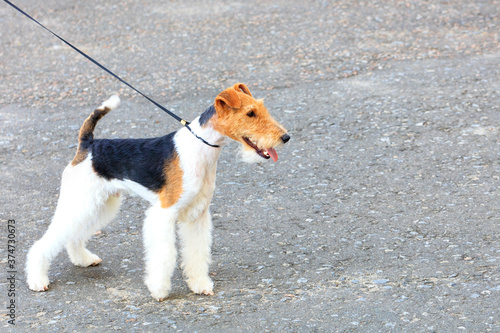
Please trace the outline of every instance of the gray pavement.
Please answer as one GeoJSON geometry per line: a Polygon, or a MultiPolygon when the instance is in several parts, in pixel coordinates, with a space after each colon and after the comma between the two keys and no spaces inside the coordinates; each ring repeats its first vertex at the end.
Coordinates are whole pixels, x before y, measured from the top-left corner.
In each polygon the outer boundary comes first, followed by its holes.
{"type": "Polygon", "coordinates": [[[177,270],[171,296],[161,304],[152,299],[142,281],[143,273],[141,230],[145,201],[128,197],[116,221],[90,240],[89,247],[104,260],[98,267],[76,268],[63,252],[51,266],[51,291],[36,294],[27,290],[23,268],[28,248],[46,231],[56,205],[61,172],[74,155],[78,128],[91,110],[115,91],[121,93],[122,105],[98,124],[97,137],[148,137],[162,135],[179,127],[171,119],[7,6],[0,3],[0,161],[2,217],[1,249],[2,277],[0,284],[1,331],[29,332],[160,332],[500,332],[499,146],[500,49],[498,1],[379,1],[244,1],[84,1],[72,2],[23,0],[16,3],[174,111],[191,120],[204,110],[220,90],[237,82],[246,82],[256,97],[265,98],[269,111],[289,129],[292,139],[279,153],[279,162],[249,165],[237,160],[235,142],[224,149],[220,159],[216,192],[211,208],[215,222],[212,273],[215,284],[214,297],[192,295],[177,270]],[[10,296],[7,220],[16,220],[15,297],[10,296]],[[16,306],[16,327],[10,326],[7,307],[12,299],[16,306]]]}

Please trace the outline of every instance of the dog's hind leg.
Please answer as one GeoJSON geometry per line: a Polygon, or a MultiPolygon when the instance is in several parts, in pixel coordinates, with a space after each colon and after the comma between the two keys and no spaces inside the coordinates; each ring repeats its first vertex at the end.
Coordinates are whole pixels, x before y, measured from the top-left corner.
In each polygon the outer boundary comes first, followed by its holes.
{"type": "Polygon", "coordinates": [[[49,283],[48,272],[51,262],[63,248],[67,235],[63,235],[62,227],[66,219],[56,210],[56,212],[52,221],[52,222],[44,236],[33,245],[27,256],[26,272],[28,285],[31,290],[38,291],[43,291],[48,290],[49,283]]]}
{"type": "Polygon", "coordinates": [[[152,297],[159,301],[161,301],[167,297],[171,289],[171,280],[175,267],[176,262],[175,233],[175,224],[177,213],[172,209],[162,208],[159,203],[149,208],[146,214],[143,230],[146,270],[145,283],[151,293],[152,297]]]}
{"type": "Polygon", "coordinates": [[[61,184],[61,188],[58,203],[52,221],[48,229],[41,239],[34,244],[27,255],[27,262],[26,266],[27,280],[29,288],[35,291],[43,291],[48,289],[49,282],[48,273],[51,261],[54,259],[68,241],[76,232],[78,221],[82,219],[82,216],[78,216],[82,213],[80,198],[84,196],[80,192],[83,190],[78,181],[82,172],[80,167],[67,166],[63,173],[61,184]]]}
{"type": "Polygon", "coordinates": [[[111,195],[99,209],[96,216],[89,217],[89,219],[86,223],[87,225],[80,229],[77,234],[71,237],[66,246],[67,251],[71,261],[74,265],[83,267],[94,266],[99,264],[101,260],[98,256],[92,253],[86,248],[86,244],[89,238],[99,230],[111,222],[117,214],[119,210],[121,202],[121,196],[119,192],[115,195],[111,195]]]}
{"type": "Polygon", "coordinates": [[[68,242],[82,239],[81,235],[88,233],[89,225],[95,224],[97,216],[107,197],[104,188],[103,180],[99,178],[92,172],[89,159],[76,166],[67,166],[63,173],[59,198],[56,210],[50,226],[42,238],[35,243],[28,253],[26,267],[27,279],[29,288],[36,291],[43,291],[48,289],[49,282],[48,273],[51,262],[68,242]]]}
{"type": "Polygon", "coordinates": [[[89,210],[82,215],[82,210],[78,208],[76,202],[71,203],[71,198],[66,197],[68,195],[62,188],[60,198],[50,226],[42,238],[35,243],[28,253],[26,267],[28,284],[30,289],[37,291],[43,291],[48,289],[49,282],[48,273],[51,262],[69,241],[81,232],[81,225],[95,214],[95,211],[89,210]]]}
{"type": "Polygon", "coordinates": [[[184,221],[179,224],[179,234],[181,242],[182,266],[187,283],[189,287],[194,293],[208,295],[213,295],[213,283],[209,276],[209,267],[211,260],[212,228],[212,222],[208,207],[207,207],[198,220],[192,221],[184,221]]]}

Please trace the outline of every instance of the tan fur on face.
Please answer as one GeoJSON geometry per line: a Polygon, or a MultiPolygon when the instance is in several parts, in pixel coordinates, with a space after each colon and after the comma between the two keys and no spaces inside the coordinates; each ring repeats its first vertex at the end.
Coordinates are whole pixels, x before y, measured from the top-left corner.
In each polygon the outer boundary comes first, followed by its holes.
{"type": "Polygon", "coordinates": [[[282,144],[281,137],[288,132],[279,123],[274,120],[265,107],[262,99],[258,100],[254,99],[246,85],[239,83],[234,86],[225,90],[218,95],[215,101],[216,116],[213,120],[214,129],[234,140],[240,142],[246,149],[253,150],[243,139],[244,136],[256,143],[259,148],[263,149],[276,147],[282,144]],[[253,117],[248,116],[248,112],[252,112],[256,115],[253,117]]]}

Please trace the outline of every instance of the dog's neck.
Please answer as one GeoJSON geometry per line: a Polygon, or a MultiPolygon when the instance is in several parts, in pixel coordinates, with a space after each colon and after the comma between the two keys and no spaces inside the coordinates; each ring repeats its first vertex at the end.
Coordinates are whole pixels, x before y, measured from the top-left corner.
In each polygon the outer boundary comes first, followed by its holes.
{"type": "MultiPolygon", "coordinates": [[[[214,119],[216,115],[215,107],[212,105],[205,110],[202,114],[191,122],[189,126],[195,134],[211,144],[221,146],[221,147],[227,143],[227,137],[222,134],[214,128],[213,123],[214,119]]],[[[209,147],[200,140],[197,140],[201,147],[205,148],[209,147]]],[[[210,147],[209,150],[213,150],[217,151],[221,148],[214,147],[210,147]]]]}

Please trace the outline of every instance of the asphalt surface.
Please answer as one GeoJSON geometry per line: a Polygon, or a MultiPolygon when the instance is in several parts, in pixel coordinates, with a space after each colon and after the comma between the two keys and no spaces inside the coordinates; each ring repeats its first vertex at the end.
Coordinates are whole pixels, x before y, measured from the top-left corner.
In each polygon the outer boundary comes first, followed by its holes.
{"type": "Polygon", "coordinates": [[[89,113],[113,92],[120,92],[123,104],[100,122],[95,135],[112,138],[160,136],[179,127],[173,120],[6,5],[0,3],[0,161],[2,218],[0,303],[2,332],[112,332],[500,332],[500,247],[499,230],[500,138],[500,50],[499,1],[210,1],[44,1],[15,1],[40,21],[185,118],[193,119],[210,105],[219,91],[238,82],[246,83],[256,97],[263,98],[271,113],[289,130],[292,140],[280,150],[278,163],[245,164],[236,158],[236,142],[225,148],[219,161],[217,188],[211,208],[215,226],[211,274],[216,284],[214,297],[194,296],[176,270],[171,297],[160,304],[151,298],[144,284],[141,231],[145,201],[128,197],[116,221],[90,240],[88,247],[104,260],[98,267],[76,268],[63,252],[51,266],[51,290],[38,294],[27,290],[23,268],[28,248],[46,231],[55,208],[61,172],[74,155],[78,128],[89,113]],[[8,262],[8,239],[16,239],[15,262],[8,262]],[[15,272],[15,297],[9,295],[11,269],[15,272]],[[8,305],[15,303],[15,326],[11,326],[8,305]],[[16,220],[15,231],[7,229],[8,220],[16,220]]]}

